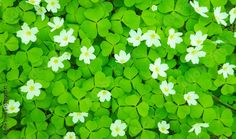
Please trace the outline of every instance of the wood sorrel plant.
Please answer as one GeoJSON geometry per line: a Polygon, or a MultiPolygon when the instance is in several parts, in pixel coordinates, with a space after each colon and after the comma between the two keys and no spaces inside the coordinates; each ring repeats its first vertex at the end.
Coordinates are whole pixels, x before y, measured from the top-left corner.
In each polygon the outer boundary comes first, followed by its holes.
{"type": "Polygon", "coordinates": [[[236,79],[234,71],[236,67],[236,56],[235,52],[236,40],[235,26],[236,14],[236,0],[108,0],[0,0],[0,103],[1,107],[0,116],[0,139],[108,139],[112,138],[163,139],[209,139],[214,138],[225,139],[229,138],[236,139],[236,79]]]}

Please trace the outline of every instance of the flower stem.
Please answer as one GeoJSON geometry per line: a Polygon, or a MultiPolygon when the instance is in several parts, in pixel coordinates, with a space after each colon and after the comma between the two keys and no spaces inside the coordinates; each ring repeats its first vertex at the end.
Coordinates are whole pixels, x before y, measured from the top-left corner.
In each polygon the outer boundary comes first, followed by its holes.
{"type": "Polygon", "coordinates": [[[6,136],[7,132],[7,116],[8,116],[6,111],[5,108],[6,103],[7,105],[8,99],[8,91],[7,86],[8,88],[7,80],[5,83],[4,90],[4,94],[3,107],[4,105],[3,112],[3,132],[6,136]]]}

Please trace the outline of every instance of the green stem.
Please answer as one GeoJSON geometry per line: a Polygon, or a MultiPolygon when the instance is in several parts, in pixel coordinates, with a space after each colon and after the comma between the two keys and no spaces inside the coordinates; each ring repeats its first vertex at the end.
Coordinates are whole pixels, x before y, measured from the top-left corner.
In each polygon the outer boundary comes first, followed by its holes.
{"type": "Polygon", "coordinates": [[[236,109],[234,108],[230,105],[221,101],[217,96],[213,95],[212,96],[214,100],[215,100],[224,106],[230,109],[235,113],[236,113],[236,109]]]}
{"type": "Polygon", "coordinates": [[[4,105],[3,114],[3,130],[4,134],[7,134],[7,116],[8,116],[6,111],[5,108],[6,103],[7,105],[8,99],[8,92],[7,88],[8,84],[7,86],[7,80],[4,87],[4,96],[3,107],[4,105]]]}

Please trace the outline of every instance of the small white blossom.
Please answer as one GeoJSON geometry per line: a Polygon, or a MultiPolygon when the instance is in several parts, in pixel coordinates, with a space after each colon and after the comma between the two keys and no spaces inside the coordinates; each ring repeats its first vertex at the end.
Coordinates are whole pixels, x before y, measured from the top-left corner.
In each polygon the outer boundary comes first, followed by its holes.
{"type": "Polygon", "coordinates": [[[48,22],[48,25],[53,29],[49,30],[52,32],[56,30],[57,29],[58,29],[63,26],[64,22],[64,19],[59,17],[53,17],[53,22],[48,22]]]}
{"type": "Polygon", "coordinates": [[[80,49],[81,51],[81,53],[79,59],[81,62],[83,60],[85,64],[90,64],[90,60],[93,60],[97,57],[93,54],[95,50],[93,46],[92,46],[89,48],[88,48],[85,46],[84,46],[80,49]]]}
{"type": "Polygon", "coordinates": [[[157,58],[154,63],[155,64],[150,64],[149,68],[152,72],[152,78],[157,79],[159,74],[161,76],[163,77],[166,77],[167,75],[165,71],[170,68],[168,66],[167,64],[162,64],[161,62],[161,58],[157,58]]]}
{"type": "Polygon", "coordinates": [[[20,108],[20,103],[21,102],[10,99],[9,101],[5,106],[6,112],[10,114],[13,113],[18,113],[20,110],[19,106],[20,108]]]}
{"type": "Polygon", "coordinates": [[[44,20],[45,18],[45,13],[47,12],[45,8],[43,7],[41,7],[37,5],[35,6],[34,7],[36,11],[36,14],[41,16],[41,20],[44,20]]]}
{"type": "Polygon", "coordinates": [[[191,91],[186,94],[184,94],[184,100],[187,101],[188,105],[197,105],[197,101],[196,100],[200,97],[193,91],[191,91]]]}
{"type": "Polygon", "coordinates": [[[193,64],[198,64],[199,62],[199,58],[201,57],[205,57],[206,53],[207,52],[201,51],[202,47],[203,46],[199,46],[197,47],[191,47],[187,48],[187,52],[189,53],[185,56],[186,63],[187,62],[191,61],[193,64]]]}
{"type": "Polygon", "coordinates": [[[121,63],[119,64],[123,64],[127,62],[130,58],[130,53],[126,54],[126,52],[122,50],[119,52],[119,56],[118,54],[115,54],[114,56],[116,60],[116,62],[121,63]]]}
{"type": "Polygon", "coordinates": [[[120,136],[124,136],[125,135],[125,131],[124,131],[127,126],[126,123],[122,123],[121,120],[116,120],[115,122],[110,125],[110,130],[112,131],[111,135],[114,137],[120,136]]]}
{"type": "Polygon", "coordinates": [[[176,46],[176,44],[180,44],[183,40],[180,36],[181,36],[184,34],[180,32],[175,32],[175,31],[172,27],[169,31],[168,41],[167,44],[170,45],[171,48],[175,48],[176,46]]]}
{"type": "Polygon", "coordinates": [[[151,9],[154,13],[155,10],[156,12],[158,7],[156,5],[153,5],[152,4],[151,9]]]}
{"type": "Polygon", "coordinates": [[[64,68],[64,64],[62,62],[64,61],[59,57],[54,57],[50,58],[50,61],[48,63],[48,68],[52,68],[52,71],[56,72],[60,69],[58,68],[64,68]]]}
{"type": "Polygon", "coordinates": [[[175,94],[175,90],[173,90],[174,84],[171,82],[167,83],[167,81],[162,81],[161,86],[160,84],[160,88],[162,92],[165,96],[167,96],[175,94]]]}
{"type": "Polygon", "coordinates": [[[33,5],[40,5],[41,0],[27,0],[26,2],[33,5]]]}
{"type": "Polygon", "coordinates": [[[142,31],[139,27],[137,31],[137,33],[135,30],[131,29],[129,33],[130,37],[127,39],[130,44],[131,42],[134,47],[139,46],[142,40],[142,31]]]}
{"type": "Polygon", "coordinates": [[[64,135],[64,139],[76,139],[76,134],[73,132],[67,132],[65,136],[64,135]]]}
{"type": "Polygon", "coordinates": [[[204,34],[200,31],[197,31],[196,34],[191,34],[190,37],[191,45],[194,46],[201,46],[203,44],[207,37],[207,34],[203,35],[204,34]]]}
{"type": "Polygon", "coordinates": [[[44,1],[48,3],[47,4],[46,8],[47,10],[52,12],[53,13],[57,13],[57,10],[61,8],[60,3],[59,5],[59,0],[46,0],[44,1]]]}
{"type": "Polygon", "coordinates": [[[190,3],[191,5],[197,13],[204,17],[208,17],[209,16],[205,14],[209,11],[207,7],[203,7],[199,6],[199,5],[198,1],[194,0],[193,3],[191,0],[190,3]]]}
{"type": "Polygon", "coordinates": [[[22,43],[27,44],[31,41],[34,42],[38,39],[37,38],[35,34],[39,33],[38,32],[38,31],[37,27],[30,28],[27,23],[24,23],[21,27],[22,30],[17,31],[17,37],[21,38],[22,42],[22,43]]]}
{"type": "Polygon", "coordinates": [[[197,123],[191,126],[193,127],[187,132],[193,132],[194,131],[196,135],[200,134],[201,133],[201,129],[202,127],[206,128],[210,126],[209,125],[208,123],[197,123]]]}
{"type": "Polygon", "coordinates": [[[34,82],[32,79],[28,81],[27,81],[26,85],[21,87],[21,89],[20,87],[21,92],[27,92],[26,99],[28,99],[28,100],[33,98],[35,96],[39,96],[40,94],[40,88],[42,88],[42,85],[39,83],[34,82]]]}
{"type": "Polygon", "coordinates": [[[69,52],[65,52],[59,57],[62,61],[66,60],[70,60],[71,58],[71,54],[69,52]]]}
{"type": "Polygon", "coordinates": [[[221,14],[221,7],[216,7],[214,10],[214,15],[216,20],[218,24],[223,24],[221,25],[227,26],[227,22],[226,24],[225,20],[228,16],[229,15],[225,12],[222,12],[221,14]]]}
{"type": "Polygon", "coordinates": [[[72,116],[72,120],[75,125],[79,120],[82,124],[83,123],[85,122],[85,117],[88,117],[88,113],[84,112],[73,112],[68,115],[71,116],[72,116]]]}
{"type": "Polygon", "coordinates": [[[236,38],[236,32],[234,32],[234,38],[236,38]]]}
{"type": "Polygon", "coordinates": [[[147,32],[142,35],[142,40],[146,40],[146,44],[149,48],[150,47],[153,45],[157,47],[161,46],[160,39],[159,35],[153,30],[148,30],[147,32]]]}
{"type": "Polygon", "coordinates": [[[165,121],[160,121],[162,122],[158,122],[158,128],[160,132],[164,134],[168,134],[169,133],[168,129],[170,128],[170,124],[169,124],[165,121]]]}
{"type": "Polygon", "coordinates": [[[217,40],[213,42],[216,44],[218,44],[225,43],[221,40],[217,40]]]}
{"type": "Polygon", "coordinates": [[[63,29],[60,33],[60,35],[58,35],[54,36],[54,41],[58,43],[59,43],[60,46],[63,47],[67,46],[69,43],[74,43],[76,39],[73,35],[74,30],[72,29],[70,29],[67,33],[65,29],[63,29]]]}
{"type": "Polygon", "coordinates": [[[236,18],[236,7],[234,8],[232,8],[229,13],[230,17],[230,24],[233,24],[236,18]]]}
{"type": "Polygon", "coordinates": [[[224,63],[222,67],[218,72],[218,74],[223,74],[223,77],[226,78],[229,76],[227,75],[234,75],[234,70],[233,70],[236,66],[232,64],[226,63],[225,64],[224,63]]]}
{"type": "Polygon", "coordinates": [[[109,101],[110,101],[111,97],[111,93],[109,91],[105,90],[102,90],[98,92],[97,97],[99,97],[100,102],[109,101]]]}

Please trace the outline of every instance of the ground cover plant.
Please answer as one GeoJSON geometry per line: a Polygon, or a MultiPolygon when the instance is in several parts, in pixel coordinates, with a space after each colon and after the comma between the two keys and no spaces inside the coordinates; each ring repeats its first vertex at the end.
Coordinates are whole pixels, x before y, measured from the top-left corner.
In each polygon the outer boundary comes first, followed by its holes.
{"type": "Polygon", "coordinates": [[[0,139],[110,139],[114,138],[127,139],[232,139],[236,139],[236,79],[234,71],[236,67],[236,55],[235,51],[236,41],[235,25],[236,19],[236,0],[0,0],[0,110],[0,139]]]}

